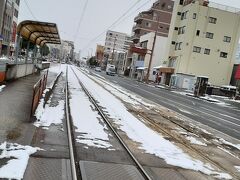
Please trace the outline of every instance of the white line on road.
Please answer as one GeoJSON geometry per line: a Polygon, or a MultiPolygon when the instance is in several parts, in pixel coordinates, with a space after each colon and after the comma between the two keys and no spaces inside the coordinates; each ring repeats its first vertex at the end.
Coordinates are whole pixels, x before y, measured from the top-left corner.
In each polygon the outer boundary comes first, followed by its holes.
{"type": "MultiPolygon", "coordinates": [[[[220,117],[218,117],[214,115],[210,114],[206,112],[200,111],[195,108],[193,108],[183,104],[177,102],[169,99],[162,96],[160,96],[161,98],[166,99],[166,101],[169,101],[173,103],[173,104],[169,104],[169,105],[173,106],[171,105],[176,104],[181,106],[185,106],[184,107],[198,112],[201,113],[205,114],[214,118],[219,119],[225,122],[233,125],[236,126],[240,127],[240,125],[229,121],[220,117]]],[[[144,90],[144,89],[133,86],[129,84],[126,85],[128,85],[143,91],[152,95],[158,98],[160,97],[158,96],[160,95],[157,95],[148,91],[144,90]]],[[[216,121],[211,121],[214,122],[216,121]]],[[[165,103],[167,102],[163,102],[165,103]]]]}

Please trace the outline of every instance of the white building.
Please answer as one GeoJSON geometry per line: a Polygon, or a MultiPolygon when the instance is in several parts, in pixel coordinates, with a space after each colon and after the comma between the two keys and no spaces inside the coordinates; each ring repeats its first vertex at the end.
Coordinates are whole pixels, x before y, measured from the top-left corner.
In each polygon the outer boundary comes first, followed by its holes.
{"type": "Polygon", "coordinates": [[[108,30],[106,34],[105,44],[104,53],[105,60],[107,60],[109,62],[114,63],[114,53],[117,52],[126,52],[131,42],[129,39],[130,39],[130,36],[129,36],[125,33],[118,32],[114,31],[108,30]]]}
{"type": "Polygon", "coordinates": [[[147,69],[149,66],[151,55],[152,53],[152,61],[150,67],[149,80],[154,81],[155,81],[155,73],[162,67],[166,66],[166,60],[164,63],[164,60],[166,49],[168,38],[166,37],[160,36],[156,36],[155,44],[153,49],[153,44],[155,33],[153,32],[151,32],[140,37],[140,43],[142,48],[146,48],[147,49],[147,53],[144,58],[143,67],[145,67],[144,70],[144,77],[147,73],[147,69]],[[153,52],[150,50],[154,49],[154,51],[153,52]]]}
{"type": "Polygon", "coordinates": [[[228,85],[230,82],[231,75],[235,58],[236,50],[239,39],[240,27],[240,10],[238,9],[208,2],[207,0],[176,0],[175,2],[171,24],[167,52],[165,58],[168,62],[168,66],[174,69],[176,77],[179,74],[189,76],[190,80],[194,76],[205,76],[209,77],[209,82],[214,85],[228,85]]]}

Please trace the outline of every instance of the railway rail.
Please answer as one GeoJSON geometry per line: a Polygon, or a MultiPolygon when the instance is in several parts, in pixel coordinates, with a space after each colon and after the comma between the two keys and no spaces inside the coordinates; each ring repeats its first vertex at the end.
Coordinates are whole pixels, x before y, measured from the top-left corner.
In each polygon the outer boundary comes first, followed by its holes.
{"type": "MultiPolygon", "coordinates": [[[[213,161],[212,159],[201,152],[201,150],[197,149],[193,146],[189,144],[185,144],[183,140],[178,138],[176,139],[172,134],[168,132],[158,124],[152,121],[146,114],[139,112],[138,111],[138,116],[140,116],[144,119],[148,121],[150,125],[155,127],[163,132],[172,138],[175,138],[177,142],[181,144],[191,151],[192,151],[197,154],[204,159],[209,162],[210,162],[223,171],[229,172],[228,171],[228,170],[223,167],[225,166],[223,166],[217,162],[213,161]]],[[[166,119],[168,121],[180,127],[190,133],[196,134],[195,133],[192,129],[191,129],[183,124],[174,120],[174,119],[169,118],[165,115],[161,113],[154,107],[153,106],[152,111],[166,119]]],[[[122,91],[119,91],[119,89],[109,84],[107,84],[116,90],[120,92],[124,94],[122,91]]],[[[232,172],[233,173],[229,173],[234,177],[239,178],[237,174],[232,172]]],[[[98,78],[99,80],[105,84],[107,83],[105,81],[100,78],[98,78]]],[[[137,101],[142,105],[145,106],[141,101],[137,101]]],[[[82,72],[79,68],[77,69],[82,72]]],[[[95,81],[95,82],[99,84],[99,83],[95,81]]],[[[84,74],[86,74],[85,72],[84,74]]],[[[220,146],[219,144],[218,146],[220,146]]]]}
{"type": "MultiPolygon", "coordinates": [[[[136,167],[145,180],[152,180],[151,176],[148,173],[141,164],[132,152],[128,147],[124,141],[109,121],[107,116],[98,104],[96,100],[94,98],[89,92],[81,81],[72,67],[71,68],[71,69],[75,76],[79,84],[85,93],[88,97],[90,101],[95,107],[98,112],[104,121],[113,133],[122,146],[126,151],[133,161],[136,167]]],[[[82,179],[79,166],[78,163],[78,158],[76,153],[76,149],[74,141],[73,128],[71,120],[71,109],[69,105],[69,101],[68,80],[68,69],[67,67],[66,74],[66,83],[65,87],[66,103],[65,107],[66,106],[65,110],[67,122],[68,136],[69,145],[70,157],[72,176],[74,180],[78,180],[82,179]]]]}

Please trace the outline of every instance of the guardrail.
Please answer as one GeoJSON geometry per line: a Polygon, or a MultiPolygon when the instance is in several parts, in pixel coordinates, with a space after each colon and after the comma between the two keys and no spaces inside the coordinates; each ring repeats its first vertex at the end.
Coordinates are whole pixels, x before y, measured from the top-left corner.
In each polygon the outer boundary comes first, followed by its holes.
{"type": "Polygon", "coordinates": [[[31,116],[33,116],[36,110],[41,97],[42,97],[43,92],[46,88],[48,74],[48,70],[46,73],[42,75],[42,76],[39,80],[33,87],[33,96],[32,101],[31,116]]]}

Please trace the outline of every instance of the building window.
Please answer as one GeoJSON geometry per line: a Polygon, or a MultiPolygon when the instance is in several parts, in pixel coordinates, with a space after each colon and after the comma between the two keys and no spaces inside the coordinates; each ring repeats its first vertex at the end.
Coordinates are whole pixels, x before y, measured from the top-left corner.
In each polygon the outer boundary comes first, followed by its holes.
{"type": "Polygon", "coordinates": [[[178,43],[175,43],[175,50],[179,49],[178,48],[178,43]]]}
{"type": "Polygon", "coordinates": [[[174,30],[178,31],[178,27],[175,27],[174,30]]]}
{"type": "Polygon", "coordinates": [[[182,26],[184,27],[179,27],[178,32],[178,34],[184,34],[185,32],[186,26],[182,26]]]}
{"type": "Polygon", "coordinates": [[[220,52],[220,57],[225,58],[227,58],[228,53],[224,52],[220,52]]]}
{"type": "Polygon", "coordinates": [[[146,24],[146,27],[151,27],[151,23],[150,22],[146,22],[145,26],[146,24]]]}
{"type": "Polygon", "coordinates": [[[141,42],[141,47],[143,48],[147,48],[147,45],[148,41],[143,41],[145,42],[141,42]]]}
{"type": "Polygon", "coordinates": [[[186,19],[187,19],[188,11],[186,11],[182,13],[181,16],[181,20],[186,19]]]}
{"type": "Polygon", "coordinates": [[[180,0],[179,4],[182,5],[183,5],[184,0],[180,0]]]}
{"type": "Polygon", "coordinates": [[[214,34],[209,32],[206,32],[206,38],[213,39],[214,34]]]}
{"type": "Polygon", "coordinates": [[[164,9],[166,5],[166,3],[162,3],[161,8],[164,9]]]}
{"type": "Polygon", "coordinates": [[[204,54],[209,55],[210,55],[210,49],[205,48],[204,53],[204,54]]]}
{"type": "Polygon", "coordinates": [[[172,41],[172,45],[175,45],[175,41],[172,41]]]}
{"type": "Polygon", "coordinates": [[[14,15],[17,19],[18,17],[18,10],[15,9],[14,11],[14,15]]]}
{"type": "Polygon", "coordinates": [[[196,13],[193,13],[193,19],[196,19],[197,15],[196,13]]]}
{"type": "Polygon", "coordinates": [[[181,16],[182,13],[181,12],[177,12],[177,15],[181,16]]]}
{"type": "Polygon", "coordinates": [[[211,23],[216,24],[217,18],[211,17],[209,17],[209,23],[211,23]]]}
{"type": "Polygon", "coordinates": [[[232,37],[225,36],[224,37],[223,41],[225,42],[229,42],[230,44],[231,38],[232,37]]]}
{"type": "Polygon", "coordinates": [[[178,45],[178,50],[181,50],[182,48],[182,43],[181,41],[178,45]]]}
{"type": "Polygon", "coordinates": [[[17,0],[15,1],[18,6],[19,6],[20,2],[20,0],[17,0]]]}
{"type": "Polygon", "coordinates": [[[196,36],[199,36],[200,34],[200,30],[198,30],[197,29],[196,36]]]}
{"type": "Polygon", "coordinates": [[[200,53],[201,51],[201,47],[193,46],[193,52],[200,53]]]}

